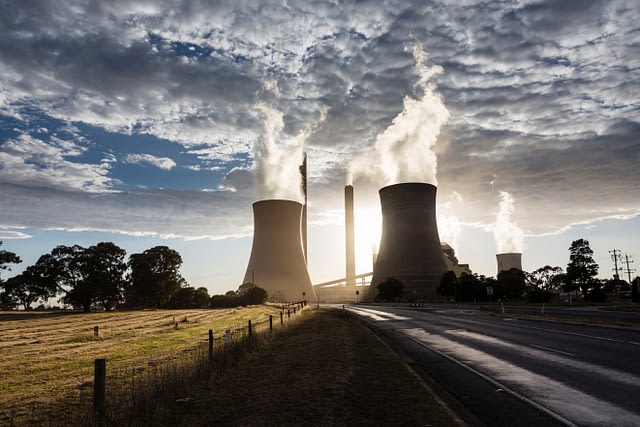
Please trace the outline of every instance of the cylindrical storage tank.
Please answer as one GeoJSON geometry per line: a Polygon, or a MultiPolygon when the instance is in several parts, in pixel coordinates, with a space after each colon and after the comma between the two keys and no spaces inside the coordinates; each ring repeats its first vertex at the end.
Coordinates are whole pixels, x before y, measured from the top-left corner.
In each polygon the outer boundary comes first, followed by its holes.
{"type": "Polygon", "coordinates": [[[497,261],[497,275],[502,271],[509,270],[513,268],[520,270],[522,270],[522,264],[521,260],[522,254],[520,253],[502,253],[496,255],[497,261]]]}
{"type": "Polygon", "coordinates": [[[289,200],[272,199],[259,201],[253,204],[254,222],[254,229],[252,249],[250,258],[243,283],[251,282],[265,289],[268,293],[270,301],[276,302],[299,301],[303,299],[315,300],[315,295],[307,268],[302,244],[301,229],[301,220],[302,204],[289,200]]]}
{"type": "Polygon", "coordinates": [[[382,234],[378,254],[374,262],[373,275],[368,299],[373,300],[377,292],[377,285],[391,277],[403,283],[404,295],[403,300],[429,300],[437,297],[436,291],[442,276],[447,270],[446,262],[441,247],[436,219],[436,186],[424,183],[402,183],[385,187],[379,190],[382,213],[382,234]]]}

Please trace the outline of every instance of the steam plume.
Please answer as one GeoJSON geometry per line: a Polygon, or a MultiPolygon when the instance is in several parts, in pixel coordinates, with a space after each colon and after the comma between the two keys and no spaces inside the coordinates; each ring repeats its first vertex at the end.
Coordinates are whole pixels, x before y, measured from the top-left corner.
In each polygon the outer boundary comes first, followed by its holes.
{"type": "Polygon", "coordinates": [[[524,231],[518,227],[512,219],[512,215],[514,211],[514,198],[507,192],[501,191],[500,196],[501,200],[499,206],[500,209],[493,228],[495,241],[499,253],[517,252],[522,253],[524,245],[524,231]]]}
{"type": "Polygon", "coordinates": [[[427,56],[422,47],[416,44],[413,48],[413,55],[416,62],[415,69],[419,76],[416,86],[421,90],[422,95],[418,100],[406,95],[403,100],[404,110],[394,118],[391,125],[381,133],[377,135],[374,152],[369,155],[355,159],[351,166],[351,173],[348,179],[361,175],[369,176],[374,182],[382,176],[386,185],[413,181],[430,183],[436,185],[437,159],[433,149],[442,126],[448,121],[449,114],[432,79],[443,71],[442,67],[425,65],[427,56]]]}
{"type": "Polygon", "coordinates": [[[284,124],[284,114],[280,111],[263,103],[258,103],[257,108],[264,116],[264,134],[260,135],[254,147],[254,156],[257,192],[260,199],[285,199],[303,202],[300,183],[300,166],[303,160],[303,154],[306,141],[315,131],[320,123],[326,119],[327,113],[326,109],[321,109],[319,121],[312,126],[302,130],[294,138],[283,134],[284,124]]]}
{"type": "Polygon", "coordinates": [[[455,210],[456,205],[462,206],[463,200],[460,194],[454,191],[453,191],[447,201],[438,207],[438,215],[437,224],[441,241],[446,242],[453,248],[457,250],[461,231],[461,224],[459,218],[453,214],[455,210]]]}

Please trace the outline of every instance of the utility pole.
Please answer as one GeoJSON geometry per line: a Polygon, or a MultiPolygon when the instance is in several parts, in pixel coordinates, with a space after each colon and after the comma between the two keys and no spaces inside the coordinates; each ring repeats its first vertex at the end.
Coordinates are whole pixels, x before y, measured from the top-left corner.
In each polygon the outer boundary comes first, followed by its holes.
{"type": "Polygon", "coordinates": [[[619,272],[618,265],[618,261],[621,257],[621,251],[617,249],[613,249],[612,251],[609,251],[614,262],[614,269],[615,273],[614,276],[614,280],[619,280],[619,275],[618,270],[619,272]]]}
{"type": "Polygon", "coordinates": [[[631,274],[636,271],[635,269],[631,269],[629,266],[630,263],[633,263],[633,260],[630,260],[628,254],[625,254],[626,266],[626,271],[628,275],[629,284],[631,287],[631,274]]]}

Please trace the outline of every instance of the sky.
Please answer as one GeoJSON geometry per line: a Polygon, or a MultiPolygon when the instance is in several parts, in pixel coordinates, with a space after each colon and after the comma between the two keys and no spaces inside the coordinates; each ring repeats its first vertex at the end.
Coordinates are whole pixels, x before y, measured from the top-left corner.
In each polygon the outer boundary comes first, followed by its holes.
{"type": "Polygon", "coordinates": [[[545,265],[566,267],[572,240],[589,239],[602,279],[612,275],[612,249],[640,261],[640,90],[640,5],[636,0],[530,1],[240,1],[62,1],[0,1],[0,238],[3,249],[17,253],[24,261],[2,277],[16,274],[59,244],[90,246],[102,241],[113,241],[132,255],[161,244],[177,250],[183,258],[182,274],[191,286],[206,286],[212,294],[238,288],[243,279],[252,247],[252,202],[274,197],[302,201],[298,170],[304,152],[308,160],[309,270],[313,284],[344,277],[344,185],[353,183],[355,196],[357,273],[369,272],[380,233],[379,188],[401,182],[425,182],[436,185],[439,236],[453,247],[459,260],[481,275],[496,276],[496,253],[522,251],[523,268],[529,272],[545,265]]]}

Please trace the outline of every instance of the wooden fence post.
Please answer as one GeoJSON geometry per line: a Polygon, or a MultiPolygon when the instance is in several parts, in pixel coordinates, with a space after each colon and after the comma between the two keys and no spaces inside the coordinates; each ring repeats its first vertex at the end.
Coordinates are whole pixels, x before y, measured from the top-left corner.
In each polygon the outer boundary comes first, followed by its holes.
{"type": "Polygon", "coordinates": [[[248,320],[248,335],[251,336],[252,334],[252,327],[251,320],[248,320]]]}
{"type": "Polygon", "coordinates": [[[282,310],[280,313],[280,317],[281,325],[283,325],[283,314],[284,314],[282,310]]]}
{"type": "Polygon", "coordinates": [[[95,359],[94,366],[94,378],[93,401],[93,408],[95,413],[100,416],[104,414],[105,404],[106,376],[106,359],[95,359]]]}
{"type": "Polygon", "coordinates": [[[269,326],[271,332],[273,329],[273,316],[271,315],[269,315],[269,326]]]}
{"type": "Polygon", "coordinates": [[[293,310],[294,316],[296,313],[296,308],[294,305],[293,310]]]}
{"type": "Polygon", "coordinates": [[[213,359],[214,341],[213,331],[210,329],[208,332],[208,357],[209,363],[212,363],[213,359]]]}
{"type": "Polygon", "coordinates": [[[291,314],[289,309],[288,308],[287,313],[288,318],[290,318],[291,314]]]}

